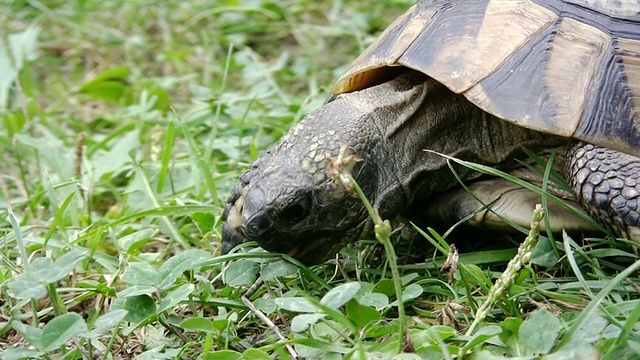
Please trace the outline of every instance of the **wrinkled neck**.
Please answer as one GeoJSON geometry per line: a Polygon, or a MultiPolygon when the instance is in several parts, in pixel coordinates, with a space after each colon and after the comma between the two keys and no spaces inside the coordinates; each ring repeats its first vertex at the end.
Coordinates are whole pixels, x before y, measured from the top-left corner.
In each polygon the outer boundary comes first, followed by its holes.
{"type": "MultiPolygon", "coordinates": [[[[484,112],[460,95],[455,94],[433,79],[427,79],[413,87],[408,104],[392,104],[374,120],[382,135],[372,155],[380,159],[378,172],[379,182],[375,204],[382,215],[391,218],[404,211],[418,198],[424,198],[457,186],[457,181],[442,154],[503,169],[510,169],[520,165],[514,160],[527,158],[522,148],[534,150],[564,144],[567,140],[523,128],[499,119],[484,112]]],[[[481,176],[467,168],[455,165],[454,169],[461,179],[468,180],[481,176]]],[[[404,75],[392,81],[402,81],[404,75]]]]}

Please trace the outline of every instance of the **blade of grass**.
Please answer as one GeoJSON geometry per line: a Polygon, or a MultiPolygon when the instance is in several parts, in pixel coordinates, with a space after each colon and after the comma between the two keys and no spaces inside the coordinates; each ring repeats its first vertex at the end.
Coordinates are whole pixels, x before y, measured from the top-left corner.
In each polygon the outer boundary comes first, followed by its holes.
{"type": "Polygon", "coordinates": [[[205,149],[204,157],[208,162],[211,158],[211,155],[214,148],[213,145],[217,137],[218,124],[222,107],[222,95],[224,92],[230,67],[230,65],[233,53],[233,43],[230,43],[228,49],[220,88],[219,93],[217,97],[216,107],[214,115],[211,120],[211,125],[210,123],[211,130],[209,136],[208,146],[205,149]]]}
{"type": "Polygon", "coordinates": [[[211,172],[212,164],[207,163],[200,154],[199,148],[191,132],[184,122],[179,117],[178,119],[179,125],[182,132],[183,136],[187,141],[191,158],[196,162],[196,166],[200,173],[204,176],[206,189],[207,189],[211,197],[211,199],[215,205],[220,206],[220,200],[217,194],[217,190],[215,181],[211,172]]]}
{"type": "MultiPolygon", "coordinates": [[[[142,168],[140,164],[137,163],[135,158],[131,155],[131,161],[134,165],[136,169],[137,175],[141,178],[144,185],[144,189],[148,197],[152,202],[155,208],[160,208],[160,204],[157,199],[156,195],[153,190],[148,178],[145,172],[142,168]]],[[[190,249],[191,245],[185,241],[179,231],[174,225],[172,221],[166,216],[160,216],[160,221],[164,224],[165,228],[169,230],[169,236],[181,246],[185,249],[190,249]]]]}
{"type": "Polygon", "coordinates": [[[616,287],[625,279],[640,269],[640,261],[637,261],[620,273],[608,282],[606,286],[596,295],[591,300],[584,310],[582,310],[562,337],[556,347],[556,349],[560,349],[569,343],[576,332],[583,326],[590,315],[596,311],[604,300],[612,291],[616,287]]]}
{"type": "Polygon", "coordinates": [[[543,219],[544,215],[544,209],[538,204],[532,214],[531,223],[531,229],[528,236],[520,246],[518,250],[518,254],[510,261],[502,275],[496,281],[489,292],[485,301],[477,311],[473,323],[468,327],[467,335],[471,335],[488,314],[493,305],[513,280],[522,266],[528,262],[531,256],[531,251],[538,241],[540,229],[540,223],[543,219]]]}
{"type": "Polygon", "coordinates": [[[64,213],[71,201],[74,197],[77,191],[72,191],[65,199],[61,205],[56,212],[51,211],[54,215],[55,213],[54,218],[45,236],[45,240],[44,244],[45,248],[48,242],[48,241],[58,227],[58,225],[62,219],[64,213]]]}
{"type": "MultiPolygon", "coordinates": [[[[478,164],[471,162],[458,159],[450,156],[432,151],[424,150],[446,158],[459,164],[484,174],[500,177],[542,196],[544,191],[540,188],[508,173],[495,169],[491,167],[478,164]]],[[[547,193],[546,196],[560,206],[588,222],[595,228],[604,233],[611,235],[609,231],[585,214],[574,207],[566,203],[556,196],[547,193]]]]}
{"type": "Polygon", "coordinates": [[[171,159],[172,155],[173,146],[175,138],[175,127],[173,119],[167,119],[167,125],[166,130],[164,133],[164,143],[162,152],[161,157],[161,163],[156,190],[157,193],[161,193],[164,189],[164,185],[169,169],[169,163],[171,159]]]}

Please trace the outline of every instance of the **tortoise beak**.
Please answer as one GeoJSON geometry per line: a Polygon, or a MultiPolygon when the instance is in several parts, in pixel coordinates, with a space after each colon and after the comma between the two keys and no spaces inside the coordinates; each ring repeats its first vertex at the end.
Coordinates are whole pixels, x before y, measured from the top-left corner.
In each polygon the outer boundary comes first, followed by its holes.
{"type": "Polygon", "coordinates": [[[290,250],[287,254],[307,266],[321,264],[335,255],[344,244],[341,242],[334,242],[335,239],[327,238],[319,238],[310,243],[302,244],[290,250]]]}

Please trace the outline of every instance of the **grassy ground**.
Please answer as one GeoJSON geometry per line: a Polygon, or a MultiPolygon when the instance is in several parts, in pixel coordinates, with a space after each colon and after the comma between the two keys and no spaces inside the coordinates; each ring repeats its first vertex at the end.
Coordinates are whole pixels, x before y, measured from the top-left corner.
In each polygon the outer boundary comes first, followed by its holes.
{"type": "MultiPolygon", "coordinates": [[[[427,229],[429,240],[405,227],[397,241],[400,295],[394,288],[393,266],[374,239],[344,250],[335,261],[311,268],[297,268],[290,260],[256,251],[219,257],[221,205],[241,172],[301,117],[324,101],[330,84],[394,17],[413,1],[179,1],[0,1],[0,148],[4,154],[0,172],[0,358],[204,358],[208,359],[327,358],[389,358],[404,350],[404,358],[554,358],[636,358],[640,352],[638,282],[636,258],[631,245],[611,239],[540,238],[529,265],[508,267],[507,290],[490,290],[516,252],[517,243],[505,249],[461,252],[456,270],[440,269],[447,255],[456,252],[427,229]],[[243,298],[259,274],[264,282],[243,298]],[[407,315],[397,309],[399,295],[407,315]]],[[[455,238],[456,243],[477,239],[455,238]]]]}

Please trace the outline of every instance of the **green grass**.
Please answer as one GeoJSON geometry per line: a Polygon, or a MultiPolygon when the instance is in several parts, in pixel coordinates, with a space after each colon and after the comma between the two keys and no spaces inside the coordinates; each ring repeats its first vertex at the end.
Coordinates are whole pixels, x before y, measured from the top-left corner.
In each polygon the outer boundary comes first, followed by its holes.
{"type": "Polygon", "coordinates": [[[302,267],[292,259],[247,247],[241,252],[219,257],[222,205],[243,170],[274,143],[296,121],[325,100],[331,84],[390,21],[405,10],[412,1],[277,1],[55,1],[0,1],[0,148],[3,154],[0,171],[0,358],[166,358],[245,359],[289,358],[390,358],[404,349],[404,358],[565,358],[597,353],[606,359],[636,358],[640,352],[638,266],[633,244],[611,239],[540,238],[529,262],[512,274],[506,290],[487,300],[489,292],[526,236],[514,236],[514,244],[505,249],[461,250],[456,271],[440,270],[453,244],[475,243],[477,238],[443,238],[430,228],[418,233],[407,226],[393,234],[405,315],[400,321],[390,263],[374,238],[344,249],[334,261],[310,268],[302,267]],[[470,333],[466,332],[484,301],[495,303],[470,333]]]}

